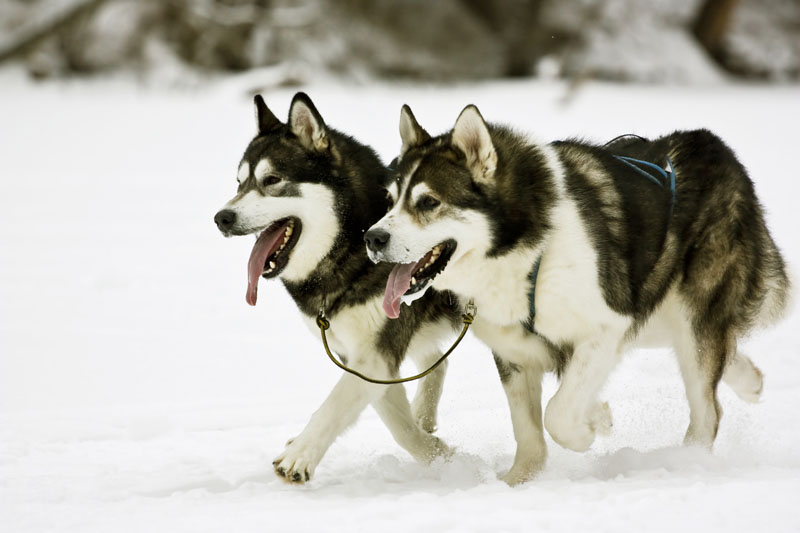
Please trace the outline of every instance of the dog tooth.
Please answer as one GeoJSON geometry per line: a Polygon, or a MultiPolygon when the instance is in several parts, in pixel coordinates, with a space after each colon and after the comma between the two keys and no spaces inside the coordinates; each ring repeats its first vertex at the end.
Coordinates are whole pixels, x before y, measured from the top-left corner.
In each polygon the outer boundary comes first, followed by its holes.
{"type": "Polygon", "coordinates": [[[287,238],[292,234],[293,230],[293,229],[292,225],[289,225],[286,230],[285,233],[286,238],[287,238]]]}
{"type": "Polygon", "coordinates": [[[274,269],[276,267],[276,263],[272,261],[271,260],[269,264],[270,268],[270,269],[274,269]]]}
{"type": "Polygon", "coordinates": [[[416,285],[417,283],[417,281],[415,277],[412,277],[411,280],[411,285],[416,285]]]}

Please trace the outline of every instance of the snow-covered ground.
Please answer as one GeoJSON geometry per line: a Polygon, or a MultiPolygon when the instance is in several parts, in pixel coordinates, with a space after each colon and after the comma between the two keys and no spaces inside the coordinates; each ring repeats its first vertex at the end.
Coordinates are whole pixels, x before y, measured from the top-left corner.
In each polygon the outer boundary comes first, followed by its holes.
{"type": "MultiPolygon", "coordinates": [[[[752,337],[744,347],[766,375],[763,403],[745,405],[723,386],[721,396],[725,413],[714,454],[679,447],[689,415],[674,357],[663,351],[629,353],[603,392],[614,410],[614,432],[583,455],[550,444],[550,460],[540,478],[513,489],[496,479],[512,463],[514,444],[506,402],[488,351],[472,339],[453,355],[440,410],[440,436],[459,450],[451,462],[421,467],[397,446],[371,409],[330,449],[309,486],[287,486],[273,475],[270,464],[287,439],[297,434],[339,377],[279,284],[263,282],[257,308],[245,305],[246,263],[252,239],[222,239],[211,221],[214,213],[234,191],[236,164],[254,128],[247,78],[218,83],[200,90],[169,91],[130,86],[118,81],[38,86],[8,71],[0,74],[0,491],[0,523],[3,531],[356,531],[378,528],[382,531],[641,531],[798,531],[800,483],[800,339],[796,312],[778,327],[752,337]]],[[[678,128],[709,127],[729,141],[751,173],[775,237],[790,262],[799,265],[797,135],[800,101],[798,87],[719,86],[689,89],[589,84],[566,100],[563,84],[525,81],[441,88],[400,86],[312,86],[306,88],[328,123],[372,144],[387,161],[398,147],[397,120],[401,103],[408,102],[431,133],[450,127],[464,104],[474,101],[489,120],[509,122],[546,140],[578,134],[601,142],[626,131],[652,136],[678,128]]],[[[275,113],[284,117],[293,91],[280,90],[264,95],[275,113]]],[[[550,378],[544,393],[548,399],[557,384],[550,378]]]]}

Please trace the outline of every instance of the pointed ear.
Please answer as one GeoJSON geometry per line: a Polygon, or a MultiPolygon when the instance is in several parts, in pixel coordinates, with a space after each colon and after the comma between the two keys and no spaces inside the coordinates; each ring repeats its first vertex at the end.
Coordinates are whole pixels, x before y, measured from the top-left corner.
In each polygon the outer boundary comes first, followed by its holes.
{"type": "Polygon", "coordinates": [[[269,109],[266,105],[261,95],[255,95],[254,101],[256,108],[256,112],[258,131],[259,134],[263,134],[273,130],[281,126],[282,124],[269,109]]]}
{"type": "Polygon", "coordinates": [[[430,135],[421,127],[415,118],[409,106],[404,104],[401,109],[399,129],[402,142],[401,151],[401,157],[411,148],[422,144],[430,139],[430,135]]]}
{"type": "Polygon", "coordinates": [[[477,182],[488,182],[493,178],[497,164],[497,155],[487,126],[476,106],[470,105],[463,109],[455,124],[452,134],[452,144],[465,154],[468,166],[477,182]]]}
{"type": "Polygon", "coordinates": [[[289,114],[289,125],[293,134],[297,136],[306,149],[321,152],[326,151],[329,147],[329,140],[326,127],[322,118],[309,97],[304,92],[298,92],[294,97],[291,104],[289,114]]]}

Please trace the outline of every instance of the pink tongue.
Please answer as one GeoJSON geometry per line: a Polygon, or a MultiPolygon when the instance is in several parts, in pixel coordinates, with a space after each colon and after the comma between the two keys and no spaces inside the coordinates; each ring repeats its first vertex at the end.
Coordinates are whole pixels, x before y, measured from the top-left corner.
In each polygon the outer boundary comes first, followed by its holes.
{"type": "Polygon", "coordinates": [[[387,282],[383,304],[384,311],[388,317],[394,319],[399,316],[401,303],[401,297],[410,287],[412,275],[416,268],[418,263],[411,263],[407,264],[400,264],[396,265],[390,274],[387,282]]]}
{"type": "Polygon", "coordinates": [[[288,221],[277,226],[272,226],[264,230],[258,238],[252,250],[248,263],[248,286],[246,296],[247,303],[252,306],[256,305],[257,297],[258,280],[265,267],[266,258],[277,250],[283,238],[285,229],[288,225],[288,221]]]}

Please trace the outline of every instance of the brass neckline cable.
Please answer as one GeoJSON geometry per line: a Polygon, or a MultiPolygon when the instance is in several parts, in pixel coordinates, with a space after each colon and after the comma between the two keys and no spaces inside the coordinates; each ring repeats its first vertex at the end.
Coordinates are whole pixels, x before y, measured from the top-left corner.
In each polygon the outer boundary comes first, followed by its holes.
{"type": "Polygon", "coordinates": [[[316,322],[320,330],[323,345],[326,353],[332,362],[341,369],[362,379],[370,383],[387,385],[404,383],[416,380],[425,377],[436,369],[455,349],[464,337],[473,321],[477,311],[473,301],[470,301],[465,308],[465,312],[462,316],[463,327],[459,335],[451,347],[430,367],[426,370],[416,375],[408,377],[389,380],[381,380],[368,377],[359,372],[348,367],[342,363],[334,356],[329,347],[326,335],[326,330],[330,328],[330,322],[326,319],[324,309],[324,303],[321,307],[316,322]]]}

